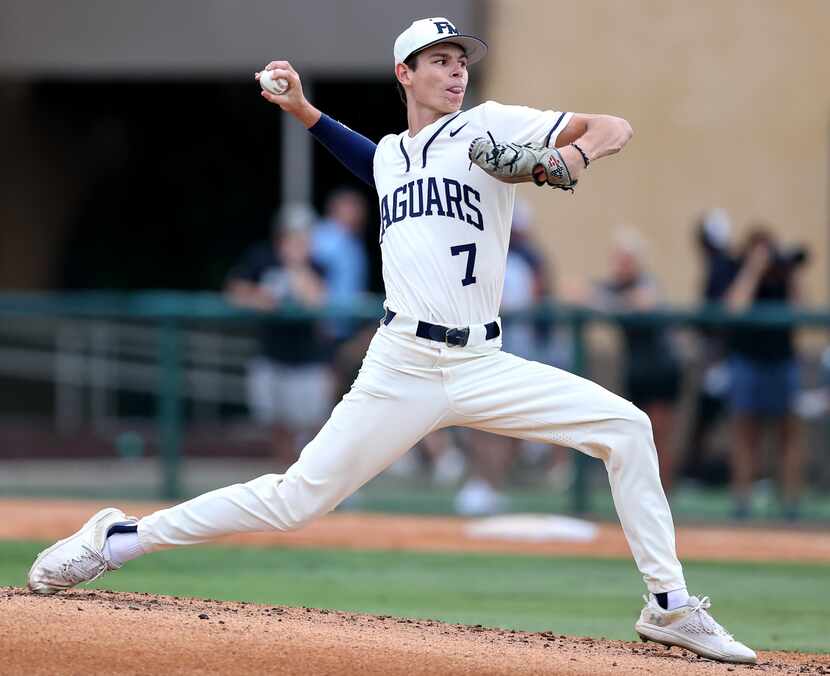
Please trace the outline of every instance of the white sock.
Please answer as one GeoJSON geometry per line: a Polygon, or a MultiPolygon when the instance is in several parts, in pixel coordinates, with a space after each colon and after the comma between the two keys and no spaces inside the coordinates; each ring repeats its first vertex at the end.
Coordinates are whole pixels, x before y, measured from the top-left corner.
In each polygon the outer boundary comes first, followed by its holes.
{"type": "Polygon", "coordinates": [[[689,599],[689,595],[686,588],[682,588],[675,590],[669,591],[667,595],[667,600],[668,610],[673,610],[679,607],[686,605],[689,599]]]}
{"type": "Polygon", "coordinates": [[[139,557],[145,553],[139,541],[138,533],[115,533],[107,538],[103,552],[105,558],[114,565],[118,567],[129,561],[139,557]]]}

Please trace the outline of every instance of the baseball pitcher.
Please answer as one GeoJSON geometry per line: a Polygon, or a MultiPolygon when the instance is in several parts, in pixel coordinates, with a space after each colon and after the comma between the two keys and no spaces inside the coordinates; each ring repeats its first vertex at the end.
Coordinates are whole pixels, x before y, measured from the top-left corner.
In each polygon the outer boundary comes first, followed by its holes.
{"type": "Polygon", "coordinates": [[[576,375],[502,352],[499,316],[516,183],[532,182],[541,187],[573,191],[591,163],[620,151],[632,137],[630,124],[618,117],[535,109],[491,101],[463,110],[469,67],[486,55],[487,45],[478,38],[463,34],[446,17],[415,20],[394,42],[394,71],[407,106],[408,130],[383,137],[377,145],[322,113],[304,98],[300,76],[287,61],[271,61],[266,80],[283,83],[278,94],[264,87],[261,96],[298,120],[352,172],[377,190],[380,212],[378,236],[386,295],[385,312],[354,383],[320,431],[285,474],[266,474],[247,483],[222,488],[137,520],[112,507],[96,514],[78,532],[40,553],[29,572],[28,585],[33,592],[50,594],[96,578],[141,555],[168,547],[202,543],[231,533],[296,529],[329,512],[432,431],[453,425],[570,447],[601,460],[606,466],[616,509],[633,555],[650,594],[634,629],[642,638],[677,646],[716,660],[755,663],[756,653],[731,637],[707,612],[710,600],[689,595],[677,555],[671,513],[659,479],[657,454],[648,417],[631,403],[576,375]]]}

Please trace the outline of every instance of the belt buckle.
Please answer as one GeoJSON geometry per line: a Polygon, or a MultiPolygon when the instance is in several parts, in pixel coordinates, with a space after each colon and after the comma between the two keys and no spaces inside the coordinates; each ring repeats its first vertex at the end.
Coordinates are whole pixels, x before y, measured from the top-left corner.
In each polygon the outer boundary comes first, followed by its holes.
{"type": "Polygon", "coordinates": [[[468,342],[470,331],[469,327],[463,328],[452,328],[447,330],[444,341],[447,347],[459,346],[460,347],[465,347],[468,342]]]}

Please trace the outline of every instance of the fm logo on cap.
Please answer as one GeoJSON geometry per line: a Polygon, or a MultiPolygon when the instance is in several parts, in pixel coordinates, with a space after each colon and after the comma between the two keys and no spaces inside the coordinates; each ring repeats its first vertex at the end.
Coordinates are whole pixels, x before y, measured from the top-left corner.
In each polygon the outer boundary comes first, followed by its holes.
{"type": "Polygon", "coordinates": [[[452,35],[457,35],[458,31],[453,24],[447,21],[435,21],[433,22],[436,27],[439,34],[444,34],[446,28],[446,33],[452,35]]]}

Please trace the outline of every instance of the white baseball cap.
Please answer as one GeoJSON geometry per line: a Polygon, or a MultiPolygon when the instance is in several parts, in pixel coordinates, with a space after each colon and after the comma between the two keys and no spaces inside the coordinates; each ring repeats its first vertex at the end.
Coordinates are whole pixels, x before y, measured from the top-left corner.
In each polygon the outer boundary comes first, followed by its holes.
{"type": "Polygon", "coordinates": [[[394,46],[394,54],[395,64],[402,63],[411,55],[425,48],[436,44],[448,42],[457,44],[464,49],[468,64],[475,63],[484,57],[487,51],[487,44],[475,36],[460,34],[454,24],[444,17],[433,17],[414,21],[410,26],[397,37],[394,46]]]}

